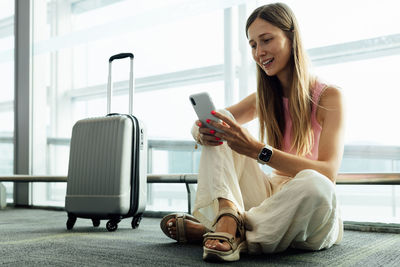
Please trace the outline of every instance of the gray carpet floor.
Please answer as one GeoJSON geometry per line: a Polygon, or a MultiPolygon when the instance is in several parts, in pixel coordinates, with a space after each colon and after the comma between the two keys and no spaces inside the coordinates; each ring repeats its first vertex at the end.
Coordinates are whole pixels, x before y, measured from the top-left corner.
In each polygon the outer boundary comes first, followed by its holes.
{"type": "MultiPolygon", "coordinates": [[[[179,245],[164,235],[159,227],[160,218],[144,218],[137,229],[131,229],[130,219],[122,220],[116,232],[108,232],[105,227],[106,221],[102,221],[100,227],[94,228],[88,219],[78,219],[73,230],[67,231],[65,225],[67,217],[66,212],[49,210],[33,209],[8,208],[0,211],[0,265],[5,266],[191,266],[212,265],[217,263],[207,263],[202,260],[202,247],[198,245],[179,245]]],[[[327,250],[316,252],[289,250],[283,253],[266,255],[242,255],[241,261],[233,263],[222,263],[228,266],[291,266],[295,265],[304,266],[400,266],[400,235],[388,233],[375,233],[351,231],[345,231],[345,236],[343,242],[327,250]]]]}

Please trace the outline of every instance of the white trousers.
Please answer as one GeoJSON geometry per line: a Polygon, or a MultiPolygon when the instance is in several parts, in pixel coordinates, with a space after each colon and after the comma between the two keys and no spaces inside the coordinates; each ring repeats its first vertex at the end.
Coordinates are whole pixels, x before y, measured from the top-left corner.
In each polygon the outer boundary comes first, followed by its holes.
{"type": "Polygon", "coordinates": [[[225,143],[217,147],[203,146],[199,169],[198,184],[195,205],[193,214],[206,228],[213,229],[212,224],[218,212],[218,198],[228,199],[234,203],[240,212],[244,212],[246,222],[253,229],[246,231],[246,238],[248,243],[249,253],[271,253],[283,251],[290,247],[312,250],[321,250],[341,241],[343,234],[343,227],[335,191],[335,185],[325,176],[313,170],[304,170],[300,172],[293,178],[274,174],[267,174],[262,171],[256,160],[239,154],[230,149],[228,145],[225,143]]]}

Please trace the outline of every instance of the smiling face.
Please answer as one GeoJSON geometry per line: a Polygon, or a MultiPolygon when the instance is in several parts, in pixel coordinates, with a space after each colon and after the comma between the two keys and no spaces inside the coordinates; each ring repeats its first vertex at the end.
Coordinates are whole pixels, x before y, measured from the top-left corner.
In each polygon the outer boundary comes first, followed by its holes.
{"type": "Polygon", "coordinates": [[[289,62],[291,54],[292,44],[286,35],[285,32],[265,20],[257,17],[248,29],[248,33],[249,43],[252,49],[252,54],[253,58],[256,62],[265,72],[269,76],[277,75],[279,80],[285,79],[290,72],[289,62]]]}

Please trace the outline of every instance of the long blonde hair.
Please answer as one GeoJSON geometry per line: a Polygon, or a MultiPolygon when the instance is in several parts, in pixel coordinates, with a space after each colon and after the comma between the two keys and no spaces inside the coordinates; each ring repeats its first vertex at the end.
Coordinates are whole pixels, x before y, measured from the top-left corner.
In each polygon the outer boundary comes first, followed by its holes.
{"type": "MultiPolygon", "coordinates": [[[[248,29],[255,19],[260,18],[281,29],[292,43],[292,52],[288,63],[292,74],[291,88],[289,97],[289,110],[292,120],[292,148],[296,149],[298,155],[306,155],[310,153],[313,146],[313,132],[311,126],[311,119],[312,99],[310,89],[315,81],[308,73],[308,62],[306,54],[301,41],[298,24],[292,10],[286,5],[282,3],[275,3],[262,6],[254,10],[247,20],[246,29],[246,36],[248,32],[248,29]]],[[[285,125],[282,98],[282,89],[279,81],[276,76],[268,76],[261,67],[257,65],[257,111],[259,119],[260,137],[261,141],[267,140],[270,145],[281,150],[283,141],[283,136],[285,129],[285,125]]]]}

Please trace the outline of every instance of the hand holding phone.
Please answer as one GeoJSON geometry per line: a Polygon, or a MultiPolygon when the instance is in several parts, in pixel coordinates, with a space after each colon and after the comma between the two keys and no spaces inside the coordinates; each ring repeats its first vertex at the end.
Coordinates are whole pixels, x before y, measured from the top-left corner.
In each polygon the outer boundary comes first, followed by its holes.
{"type": "Polygon", "coordinates": [[[190,99],[192,105],[199,119],[203,125],[218,132],[223,132],[223,131],[214,127],[207,123],[206,122],[207,118],[216,122],[221,122],[221,120],[211,115],[211,111],[215,110],[215,107],[208,93],[206,92],[190,95],[189,99],[190,99]]]}

